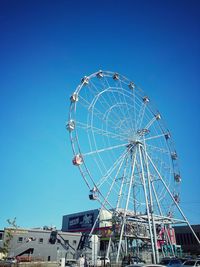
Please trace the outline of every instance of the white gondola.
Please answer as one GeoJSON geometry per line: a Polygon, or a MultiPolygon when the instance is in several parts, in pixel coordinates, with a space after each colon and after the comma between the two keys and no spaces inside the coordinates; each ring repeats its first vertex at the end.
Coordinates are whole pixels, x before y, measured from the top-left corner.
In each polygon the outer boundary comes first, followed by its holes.
{"type": "Polygon", "coordinates": [[[97,73],[96,77],[97,75],[97,78],[103,78],[103,76],[104,76],[102,71],[101,70],[97,73]]]}
{"type": "Polygon", "coordinates": [[[167,140],[171,138],[171,136],[169,132],[167,133],[165,133],[165,139],[167,140]]]}
{"type": "Polygon", "coordinates": [[[143,96],[143,101],[144,103],[148,103],[150,101],[148,97],[149,96],[145,96],[144,98],[143,96]]]}
{"type": "Polygon", "coordinates": [[[167,217],[172,218],[173,216],[173,214],[170,210],[167,215],[167,217]]]}
{"type": "Polygon", "coordinates": [[[179,183],[180,181],[181,183],[181,176],[179,174],[175,174],[174,177],[175,181],[179,183]]]}
{"type": "Polygon", "coordinates": [[[81,83],[84,85],[88,85],[89,83],[89,78],[86,76],[85,76],[81,79],[81,83]]]}
{"type": "Polygon", "coordinates": [[[160,120],[161,119],[161,115],[159,113],[155,115],[156,120],[160,120]]]}
{"type": "Polygon", "coordinates": [[[89,195],[89,199],[92,200],[97,200],[98,198],[98,192],[95,186],[94,188],[90,190],[89,195]]]}
{"type": "Polygon", "coordinates": [[[174,199],[176,203],[180,203],[180,198],[178,194],[175,194],[174,197],[174,199]]]}
{"type": "Polygon", "coordinates": [[[66,129],[70,132],[74,130],[75,128],[75,124],[74,120],[70,120],[66,125],[66,129]]]}
{"type": "Polygon", "coordinates": [[[83,159],[82,155],[78,154],[73,158],[72,163],[74,164],[72,165],[78,166],[82,164],[83,163],[83,159]]]}
{"type": "Polygon", "coordinates": [[[77,93],[73,93],[70,98],[70,101],[73,103],[78,101],[78,94],[77,93]]]}
{"type": "Polygon", "coordinates": [[[117,73],[116,72],[113,76],[114,81],[115,80],[119,80],[119,74],[117,73]]]}
{"type": "Polygon", "coordinates": [[[174,160],[176,160],[178,157],[176,152],[172,152],[174,153],[171,153],[171,158],[174,160]]]}
{"type": "Polygon", "coordinates": [[[134,82],[130,82],[129,87],[132,91],[135,87],[135,86],[134,82]]]}

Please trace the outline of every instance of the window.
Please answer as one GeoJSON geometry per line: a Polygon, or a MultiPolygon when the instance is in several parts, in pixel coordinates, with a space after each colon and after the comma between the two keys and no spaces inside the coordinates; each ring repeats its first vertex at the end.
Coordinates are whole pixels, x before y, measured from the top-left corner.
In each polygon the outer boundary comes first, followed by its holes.
{"type": "Polygon", "coordinates": [[[77,241],[76,243],[76,240],[73,240],[73,245],[76,245],[77,241]]]}
{"type": "Polygon", "coordinates": [[[163,265],[168,265],[170,262],[170,260],[168,259],[164,259],[159,263],[163,265]]]}
{"type": "Polygon", "coordinates": [[[0,240],[3,240],[3,233],[0,233],[0,240]]]}
{"type": "Polygon", "coordinates": [[[190,235],[191,244],[195,243],[194,242],[194,237],[192,233],[188,234],[190,235]]]}
{"type": "Polygon", "coordinates": [[[178,234],[177,233],[176,238],[177,244],[180,244],[180,235],[178,234]]]}
{"type": "Polygon", "coordinates": [[[44,238],[39,238],[39,243],[42,244],[44,240],[42,239],[44,238]]]}
{"type": "Polygon", "coordinates": [[[185,244],[189,244],[188,237],[188,233],[186,233],[185,236],[185,244]]]}
{"type": "Polygon", "coordinates": [[[183,266],[184,265],[194,266],[195,265],[195,261],[194,260],[191,260],[184,262],[183,266]]]}
{"type": "Polygon", "coordinates": [[[191,244],[190,235],[191,234],[187,233],[187,238],[188,244],[191,244]]]}
{"type": "Polygon", "coordinates": [[[22,243],[23,241],[23,237],[18,237],[18,243],[22,243]]]}
{"type": "Polygon", "coordinates": [[[175,260],[171,260],[171,264],[177,264],[181,265],[182,263],[181,264],[180,260],[176,259],[175,260]]]}
{"type": "Polygon", "coordinates": [[[65,240],[64,242],[66,246],[67,245],[69,244],[69,240],[65,240]]]}
{"type": "Polygon", "coordinates": [[[191,242],[190,233],[187,234],[188,238],[188,243],[190,246],[191,242]]]}
{"type": "Polygon", "coordinates": [[[183,234],[181,232],[180,237],[180,244],[182,245],[184,241],[183,240],[183,234]]]}

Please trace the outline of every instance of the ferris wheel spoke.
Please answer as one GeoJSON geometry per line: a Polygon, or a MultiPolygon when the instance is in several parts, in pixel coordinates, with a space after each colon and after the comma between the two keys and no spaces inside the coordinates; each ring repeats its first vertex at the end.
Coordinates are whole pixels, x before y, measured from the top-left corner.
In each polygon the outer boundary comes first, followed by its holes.
{"type": "Polygon", "coordinates": [[[138,131],[135,129],[137,129],[136,126],[136,120],[137,122],[136,117],[136,95],[135,90],[132,90],[132,94],[133,104],[133,109],[134,113],[133,111],[134,116],[133,114],[134,118],[134,132],[138,131]]]}
{"type": "Polygon", "coordinates": [[[144,110],[146,105],[143,103],[142,104],[139,111],[138,112],[138,117],[136,119],[136,123],[135,121],[136,126],[136,130],[140,130],[140,125],[142,124],[143,116],[143,110],[144,110]]]}
{"type": "Polygon", "coordinates": [[[153,117],[145,127],[145,129],[147,129],[148,130],[153,124],[157,119],[155,118],[157,117],[153,117]]]}
{"type": "MultiPolygon", "coordinates": [[[[105,120],[110,117],[110,114],[113,113],[113,110],[118,108],[120,105],[124,106],[125,104],[123,101],[122,103],[118,103],[110,106],[111,107],[107,110],[106,111],[106,112],[103,119],[105,120]]],[[[120,118],[118,113],[116,112],[115,111],[114,116],[117,120],[117,125],[119,121],[120,122],[124,124],[125,120],[129,120],[128,119],[126,115],[123,120],[120,118]]]]}
{"type": "MultiPolygon", "coordinates": [[[[103,119],[104,121],[108,121],[108,118],[110,118],[109,121],[112,120],[110,121],[114,122],[116,130],[122,134],[124,133],[127,134],[127,131],[124,130],[124,124],[126,124],[126,122],[127,118],[121,118],[118,116],[120,115],[115,112],[113,114],[113,110],[118,108],[119,107],[119,104],[117,104],[113,105],[108,109],[104,115],[103,119]]],[[[124,105],[124,103],[121,103],[120,105],[124,105]]]]}
{"type": "MultiPolygon", "coordinates": [[[[127,102],[125,98],[125,94],[123,92],[123,97],[125,105],[125,107],[127,108],[123,109],[124,117],[127,118],[125,117],[131,118],[130,114],[129,113],[129,108],[127,102]],[[127,110],[127,115],[126,113],[127,110]]],[[[129,120],[129,124],[128,127],[132,129],[133,133],[134,132],[134,128],[132,122],[132,120],[129,120]]],[[[119,86],[122,92],[124,91],[121,80],[119,80],[119,86]]]]}
{"type": "Polygon", "coordinates": [[[89,85],[88,84],[87,89],[88,87],[92,95],[93,94],[95,96],[97,96],[95,95],[99,93],[98,87],[97,89],[96,85],[91,81],[93,80],[90,80],[89,85]]]}
{"type": "Polygon", "coordinates": [[[143,103],[139,114],[138,120],[141,120],[139,121],[138,121],[137,125],[137,129],[140,130],[142,126],[144,116],[146,107],[146,103],[143,103]],[[139,122],[139,126],[138,124],[139,122]]]}
{"type": "Polygon", "coordinates": [[[95,117],[100,121],[105,124],[106,123],[104,122],[109,123],[110,128],[116,130],[120,131],[118,126],[120,119],[116,118],[117,119],[105,119],[105,114],[99,111],[96,107],[92,107],[92,105],[90,108],[87,106],[84,107],[88,110],[89,113],[87,114],[91,113],[91,116],[94,117],[95,117]]]}
{"type": "MultiPolygon", "coordinates": [[[[110,99],[109,89],[110,87],[106,88],[105,87],[103,91],[101,91],[101,97],[100,99],[99,97],[100,102],[99,100],[99,102],[104,109],[105,105],[108,107],[109,110],[111,108],[112,100],[113,99],[110,99]],[[107,98],[104,97],[104,93],[108,93],[107,96],[107,98]],[[110,103],[107,101],[109,98],[110,102],[110,103]],[[101,99],[102,97],[102,101],[103,100],[102,102],[101,99]]],[[[98,90],[95,85],[91,82],[91,83],[95,89],[95,91],[97,92],[97,96],[96,94],[95,97],[100,95],[99,91],[98,90]]],[[[114,114],[114,118],[115,117],[119,120],[120,118],[118,113],[116,112],[114,112],[113,116],[114,114]]]]}
{"type": "Polygon", "coordinates": [[[102,177],[100,181],[99,181],[97,185],[99,189],[102,185],[103,185],[108,178],[117,167],[120,163],[121,161],[123,162],[125,157],[126,157],[128,152],[126,150],[123,154],[122,152],[122,155],[120,155],[107,171],[102,177]]]}
{"type": "Polygon", "coordinates": [[[105,85],[104,89],[105,87],[110,87],[110,85],[106,76],[104,75],[103,79],[104,83],[104,87],[105,85]]]}
{"type": "Polygon", "coordinates": [[[127,139],[130,134],[131,132],[132,134],[132,130],[128,128],[127,129],[125,125],[124,127],[125,123],[126,125],[127,119],[122,119],[124,120],[119,120],[115,126],[115,130],[120,134],[122,135],[126,135],[127,139]]]}
{"type": "MultiPolygon", "coordinates": [[[[108,85],[109,89],[110,87],[110,91],[112,94],[111,104],[113,102],[113,98],[115,103],[121,103],[119,102],[120,98],[119,101],[116,96],[117,95],[119,95],[119,90],[116,90],[120,88],[115,87],[111,87],[106,77],[105,76],[105,80],[108,85]]],[[[119,114],[121,114],[124,118],[124,109],[119,106],[119,112],[120,110],[119,114]]],[[[121,92],[121,93],[124,97],[123,92],[121,92]]]]}
{"type": "Polygon", "coordinates": [[[87,107],[91,104],[81,95],[79,95],[79,103],[84,107],[87,109],[89,108],[87,107]]]}
{"type": "Polygon", "coordinates": [[[96,115],[99,119],[103,120],[102,119],[104,115],[105,114],[101,112],[97,107],[93,106],[90,105],[92,104],[88,102],[83,96],[79,95],[79,103],[89,112],[91,112],[95,114],[95,117],[96,115]]]}
{"type": "Polygon", "coordinates": [[[166,149],[155,146],[148,144],[146,144],[147,148],[147,152],[149,150],[151,150],[162,153],[168,155],[170,155],[170,152],[167,150],[166,149]]]}
{"type": "MultiPolygon", "coordinates": [[[[85,97],[79,96],[79,100],[80,98],[79,103],[89,112],[91,112],[91,108],[90,110],[89,108],[91,104],[92,103],[90,103],[86,100],[83,98],[85,97]]],[[[101,119],[104,115],[102,112],[95,107],[94,106],[92,110],[96,115],[97,117],[101,119]]]]}
{"type": "Polygon", "coordinates": [[[105,120],[109,115],[109,118],[111,113],[111,117],[110,120],[114,121],[113,120],[114,119],[115,122],[116,120],[116,123],[121,120],[121,119],[118,113],[114,111],[113,113],[114,108],[115,109],[120,107],[118,106],[124,105],[124,103],[119,103],[121,104],[116,104],[114,105],[106,111],[104,118],[105,120]],[[114,118],[112,119],[112,116],[114,118]]]}
{"type": "MultiPolygon", "coordinates": [[[[105,77],[104,81],[105,79],[105,85],[106,83],[108,87],[106,88],[109,88],[109,93],[110,91],[111,95],[109,95],[110,103],[113,103],[113,99],[115,103],[119,103],[118,99],[116,97],[117,92],[118,94],[118,90],[115,89],[115,91],[111,85],[110,87],[110,85],[107,78],[105,77]]],[[[121,108],[120,106],[119,110],[121,114],[122,116],[123,114],[123,113],[121,108]]]]}
{"type": "MultiPolygon", "coordinates": [[[[99,156],[98,157],[104,169],[106,169],[106,167],[104,161],[101,156],[100,153],[95,154],[99,156]]],[[[98,148],[94,134],[93,130],[92,132],[93,140],[96,150],[98,149],[97,146],[98,148]]],[[[90,126],[92,127],[93,125],[93,121],[94,117],[93,116],[93,112],[91,115],[90,126]]],[[[98,163],[97,165],[99,169],[101,174],[102,173],[103,175],[102,171],[102,168],[99,168],[99,167],[98,163]]],[[[89,137],[90,148],[92,147],[91,145],[91,141],[89,137]]],[[[114,149],[113,145],[111,149],[108,150],[112,150],[114,149]]],[[[96,157],[95,160],[96,162],[96,157]]],[[[111,128],[112,130],[112,127],[111,128]]]]}
{"type": "MultiPolygon", "coordinates": [[[[163,137],[165,137],[166,134],[161,134],[153,136],[152,136],[145,138],[145,141],[156,139],[163,137]]],[[[145,129],[146,129],[146,128],[145,127],[145,129]]]]}
{"type": "Polygon", "coordinates": [[[98,120],[102,122],[102,124],[106,124],[105,123],[109,124],[109,127],[114,130],[116,131],[119,127],[117,126],[119,121],[115,121],[111,119],[107,119],[107,120],[104,119],[104,115],[103,113],[99,113],[98,111],[98,113],[92,110],[89,110],[89,113],[90,111],[92,117],[94,118],[94,117],[98,119],[98,120]]]}
{"type": "MultiPolygon", "coordinates": [[[[114,119],[117,118],[117,125],[119,120],[120,122],[121,120],[121,119],[120,115],[121,113],[122,118],[126,118],[123,121],[123,127],[124,129],[128,129],[132,128],[131,132],[132,131],[133,132],[132,120],[130,118],[132,117],[128,114],[129,112],[129,108],[127,114],[126,114],[124,110],[127,110],[128,107],[133,109],[133,106],[129,104],[128,106],[126,99],[125,101],[125,94],[122,89],[119,93],[119,88],[117,87],[113,87],[111,88],[105,89],[108,90],[111,94],[112,92],[112,97],[110,105],[111,106],[108,112],[112,109],[114,109],[114,107],[118,107],[118,112],[114,112],[114,119]],[[116,99],[116,94],[122,96],[124,100],[120,102],[116,99]],[[117,104],[113,105],[113,98],[117,104]],[[120,113],[119,112],[120,110],[120,113]]],[[[126,94],[126,97],[130,98],[131,95],[127,96],[126,94]]],[[[110,96],[110,94],[108,95],[110,96]]],[[[110,99],[110,97],[108,98],[110,99]]]]}
{"type": "Polygon", "coordinates": [[[127,140],[127,137],[124,135],[122,135],[108,131],[109,130],[104,130],[97,127],[88,125],[88,124],[77,121],[76,122],[77,127],[79,127],[87,131],[92,131],[96,134],[109,137],[119,140],[127,140]]]}
{"type": "MultiPolygon", "coordinates": [[[[110,109],[110,105],[104,96],[105,93],[109,93],[109,88],[106,88],[106,89],[100,92],[98,92],[98,90],[95,90],[97,93],[90,104],[88,109],[91,109],[96,106],[95,104],[97,101],[98,99],[98,105],[100,105],[104,111],[105,107],[109,107],[107,108],[110,109]]],[[[120,118],[118,113],[117,112],[113,112],[112,114],[113,118],[112,117],[111,121],[115,120],[113,121],[118,121],[120,118]]],[[[94,85],[92,86],[96,89],[96,86],[94,85]]],[[[107,113],[107,110],[106,111],[107,113]]]]}
{"type": "Polygon", "coordinates": [[[87,156],[98,153],[104,152],[110,150],[116,149],[121,147],[125,147],[129,144],[127,143],[119,145],[118,145],[105,148],[100,149],[96,149],[96,150],[81,154],[85,157],[86,156],[87,156]]]}

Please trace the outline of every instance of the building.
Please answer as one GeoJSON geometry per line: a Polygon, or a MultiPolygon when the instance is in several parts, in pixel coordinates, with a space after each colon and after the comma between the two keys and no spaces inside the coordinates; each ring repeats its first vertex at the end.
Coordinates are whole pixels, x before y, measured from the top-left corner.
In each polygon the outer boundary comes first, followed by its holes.
{"type": "Polygon", "coordinates": [[[112,213],[106,210],[103,210],[96,209],[92,210],[86,211],[75,213],[63,216],[62,225],[62,231],[65,232],[65,231],[72,232],[90,232],[90,231],[96,221],[94,232],[100,231],[101,230],[105,230],[111,227],[112,227],[112,213]]]}
{"type": "Polygon", "coordinates": [[[17,257],[23,260],[29,260],[52,261],[58,261],[62,258],[66,258],[67,260],[72,261],[76,259],[76,251],[81,237],[81,233],[70,233],[66,232],[58,231],[54,229],[37,229],[5,228],[4,231],[0,231],[0,247],[3,248],[3,244],[7,239],[9,249],[8,256],[11,257],[17,257]],[[11,236],[11,238],[8,237],[11,236]]]}
{"type": "MultiPolygon", "coordinates": [[[[111,227],[112,229],[112,212],[106,210],[100,209],[95,209],[93,210],[85,211],[77,213],[66,215],[63,216],[62,225],[62,231],[75,232],[79,232],[83,233],[84,238],[84,234],[89,234],[93,227],[94,225],[94,228],[92,232],[92,234],[100,236],[100,238],[98,244],[98,255],[103,255],[106,253],[108,246],[110,236],[112,232],[111,227]]],[[[85,235],[86,239],[82,238],[81,242],[80,247],[87,243],[87,239],[86,235],[85,235]]]]}
{"type": "MultiPolygon", "coordinates": [[[[191,254],[199,255],[200,253],[200,246],[197,241],[195,237],[188,226],[174,226],[176,238],[177,244],[182,246],[183,252],[191,254]]],[[[196,234],[200,241],[200,225],[192,225],[192,227],[196,234]]]]}

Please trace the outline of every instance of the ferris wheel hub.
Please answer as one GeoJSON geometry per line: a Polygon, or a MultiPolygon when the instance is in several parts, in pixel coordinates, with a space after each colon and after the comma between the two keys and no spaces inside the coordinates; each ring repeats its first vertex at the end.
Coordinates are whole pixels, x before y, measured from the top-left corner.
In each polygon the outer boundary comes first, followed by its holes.
{"type": "Polygon", "coordinates": [[[143,146],[143,143],[139,140],[132,140],[134,141],[129,141],[129,144],[127,146],[128,149],[132,154],[134,149],[136,146],[143,146]]]}

